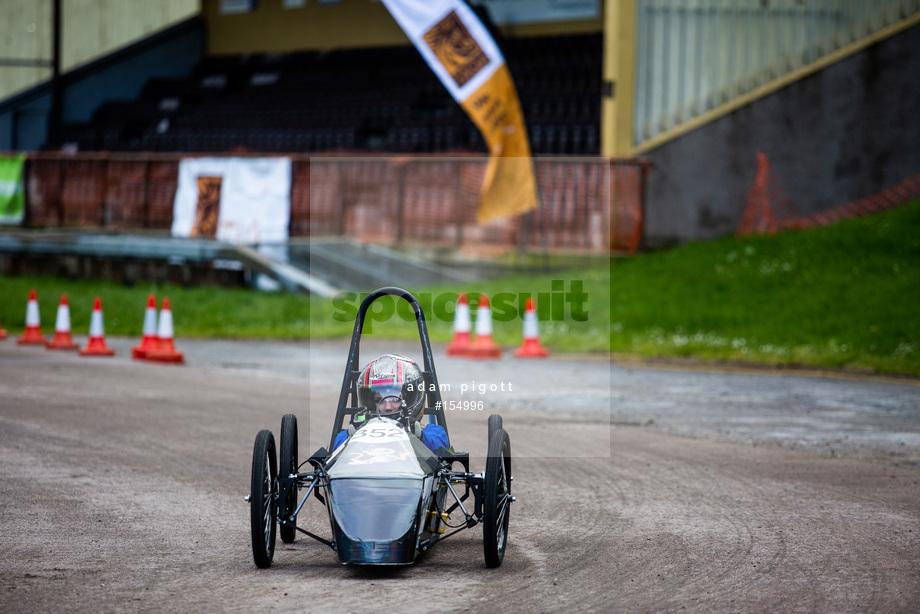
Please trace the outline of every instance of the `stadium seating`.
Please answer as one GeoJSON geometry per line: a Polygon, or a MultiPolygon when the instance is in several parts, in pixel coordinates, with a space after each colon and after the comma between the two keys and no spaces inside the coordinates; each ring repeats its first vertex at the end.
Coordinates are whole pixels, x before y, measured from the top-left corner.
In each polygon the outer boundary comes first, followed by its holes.
{"type": "MultiPolygon", "coordinates": [[[[461,108],[452,100],[412,46],[249,56],[208,57],[187,78],[149,79],[137,100],[107,102],[95,112],[92,123],[64,126],[66,138],[81,150],[220,152],[239,149],[257,152],[412,152],[487,151],[483,139],[461,108]]],[[[502,46],[517,87],[535,154],[596,155],[599,151],[602,35],[590,34],[502,40],[502,46]]]]}

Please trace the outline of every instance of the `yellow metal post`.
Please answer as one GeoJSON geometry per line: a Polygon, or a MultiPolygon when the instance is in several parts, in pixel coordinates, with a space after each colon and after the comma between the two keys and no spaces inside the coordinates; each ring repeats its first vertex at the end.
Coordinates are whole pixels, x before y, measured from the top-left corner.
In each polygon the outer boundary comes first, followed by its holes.
{"type": "Polygon", "coordinates": [[[601,116],[601,155],[609,157],[632,155],[634,147],[632,129],[635,79],[636,37],[636,22],[637,0],[604,0],[604,45],[602,109],[601,116]]]}

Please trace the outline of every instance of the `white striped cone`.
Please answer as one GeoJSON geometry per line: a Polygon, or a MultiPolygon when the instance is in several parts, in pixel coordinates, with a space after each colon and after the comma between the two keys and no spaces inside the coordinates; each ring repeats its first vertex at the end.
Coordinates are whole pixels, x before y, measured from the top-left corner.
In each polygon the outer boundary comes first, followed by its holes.
{"type": "Polygon", "coordinates": [[[147,352],[158,348],[156,296],[151,293],[148,297],[147,306],[145,310],[142,339],[139,345],[132,347],[132,357],[136,359],[141,359],[145,357],[147,352]]]}
{"type": "Polygon", "coordinates": [[[171,343],[174,335],[172,314],[168,298],[165,298],[163,304],[162,309],[159,315],[158,323],[157,336],[161,342],[165,341],[171,343]]]}
{"type": "Polygon", "coordinates": [[[20,345],[46,345],[46,341],[43,337],[40,328],[40,316],[36,293],[35,289],[31,289],[27,303],[26,318],[26,325],[24,333],[16,342],[20,345]]]}
{"type": "Polygon", "coordinates": [[[114,356],[115,352],[106,345],[103,318],[101,299],[97,296],[94,301],[94,305],[91,317],[88,345],[79,352],[80,356],[114,356]]]}
{"type": "Polygon", "coordinates": [[[47,349],[74,350],[79,349],[78,345],[72,341],[71,332],[71,324],[69,308],[66,294],[62,294],[57,311],[55,327],[55,335],[52,341],[47,344],[47,349]]]}
{"type": "Polygon", "coordinates": [[[147,352],[144,358],[151,361],[171,363],[184,363],[184,355],[175,349],[173,338],[174,334],[173,327],[173,321],[170,303],[168,297],[164,297],[161,306],[157,330],[157,348],[147,352]]]}
{"type": "Polygon", "coordinates": [[[541,345],[539,338],[537,313],[534,302],[532,298],[528,298],[526,305],[523,321],[523,341],[521,346],[514,353],[515,357],[522,358],[531,358],[546,357],[549,355],[549,351],[541,345]]]}
{"type": "Polygon", "coordinates": [[[458,299],[455,309],[455,316],[453,328],[454,332],[454,338],[447,348],[447,354],[451,356],[465,356],[468,352],[470,345],[471,317],[469,304],[467,299],[466,294],[461,294],[458,299]]]}
{"type": "Polygon", "coordinates": [[[500,358],[502,352],[501,348],[492,340],[492,321],[491,310],[487,296],[481,293],[479,304],[477,308],[476,321],[475,328],[476,338],[471,344],[467,354],[469,358],[484,359],[500,358]]]}
{"type": "Polygon", "coordinates": [[[454,332],[469,333],[471,330],[472,325],[470,308],[465,294],[462,294],[458,300],[454,325],[454,332]]]}

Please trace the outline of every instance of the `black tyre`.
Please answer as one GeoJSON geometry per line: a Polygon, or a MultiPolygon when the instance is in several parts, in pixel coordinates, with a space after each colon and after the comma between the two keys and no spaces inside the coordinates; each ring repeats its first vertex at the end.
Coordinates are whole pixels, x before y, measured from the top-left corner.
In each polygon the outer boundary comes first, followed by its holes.
{"type": "Polygon", "coordinates": [[[270,430],[262,430],[257,435],[253,451],[252,476],[250,497],[252,546],[254,561],[258,568],[270,568],[273,559],[277,520],[276,489],[277,485],[276,454],[274,438],[270,430]]]}
{"type": "Polygon", "coordinates": [[[501,415],[497,414],[491,414],[488,419],[488,437],[487,442],[491,442],[492,434],[497,430],[503,428],[503,421],[501,415]]]}
{"type": "Polygon", "coordinates": [[[487,567],[494,568],[501,565],[507,543],[511,498],[511,457],[509,436],[503,428],[498,428],[490,437],[484,480],[483,513],[483,531],[485,560],[487,567]]]}
{"type": "MultiPolygon", "coordinates": [[[[282,419],[280,437],[279,476],[287,477],[298,470],[298,439],[297,420],[295,414],[285,414],[282,419]]],[[[296,534],[296,520],[292,520],[292,525],[280,524],[280,536],[283,543],[294,543],[296,534]]],[[[287,496],[284,507],[288,517],[292,516],[297,504],[297,488],[292,488],[287,496]]]]}

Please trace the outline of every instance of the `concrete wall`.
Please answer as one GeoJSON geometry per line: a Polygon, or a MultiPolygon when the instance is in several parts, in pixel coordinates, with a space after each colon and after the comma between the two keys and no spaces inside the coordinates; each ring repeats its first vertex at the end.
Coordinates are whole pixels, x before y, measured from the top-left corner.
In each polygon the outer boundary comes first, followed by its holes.
{"type": "MultiPolygon", "coordinates": [[[[200,13],[200,0],[65,0],[61,5],[62,32],[61,37],[61,53],[62,71],[67,72],[148,37],[157,32],[195,16],[200,13]]],[[[50,61],[52,54],[53,25],[51,0],[0,0],[0,57],[50,61]]],[[[0,70],[0,100],[30,89],[51,77],[51,67],[25,66],[3,66],[0,70]]]]}
{"type": "Polygon", "coordinates": [[[303,7],[285,9],[281,1],[259,2],[252,12],[229,14],[221,13],[221,0],[202,0],[202,14],[208,23],[209,55],[260,53],[269,52],[281,53],[302,50],[324,50],[328,49],[409,44],[408,39],[382,3],[372,3],[365,0],[349,0],[328,4],[317,1],[307,1],[303,7]]]}
{"type": "MultiPolygon", "coordinates": [[[[295,8],[286,8],[281,0],[264,0],[257,3],[251,12],[225,14],[221,10],[221,0],[202,0],[202,13],[208,24],[209,42],[208,55],[229,55],[253,53],[282,53],[305,50],[325,50],[410,44],[408,39],[382,3],[365,0],[342,0],[332,3],[310,0],[295,8]]],[[[601,32],[603,21],[599,18],[571,21],[514,24],[500,28],[506,36],[534,36],[594,32],[601,32]]]]}
{"type": "Polygon", "coordinates": [[[46,141],[48,128],[48,113],[51,106],[51,99],[50,88],[46,87],[6,107],[0,106],[0,151],[24,150],[29,151],[40,149],[46,141]]]}
{"type": "MultiPolygon", "coordinates": [[[[178,77],[190,74],[205,52],[206,38],[203,20],[192,19],[142,41],[63,76],[64,123],[88,122],[104,101],[135,98],[140,92],[145,82],[152,77],[178,77]]],[[[47,117],[51,105],[50,86],[45,84],[0,104],[0,150],[36,150],[43,147],[47,136],[47,117]]]]}
{"type": "Polygon", "coordinates": [[[654,165],[647,187],[644,244],[651,247],[691,240],[707,239],[733,232],[741,219],[746,195],[755,179],[757,151],[766,151],[774,175],[800,213],[809,214],[842,205],[876,193],[920,172],[920,26],[915,26],[785,88],[645,154],[654,165]]]}
{"type": "Polygon", "coordinates": [[[205,53],[205,35],[201,21],[196,26],[183,29],[136,53],[125,54],[99,70],[89,72],[77,80],[69,80],[64,95],[64,123],[88,122],[97,108],[106,100],[125,100],[137,98],[148,79],[156,77],[179,77],[189,75],[205,53]]]}

